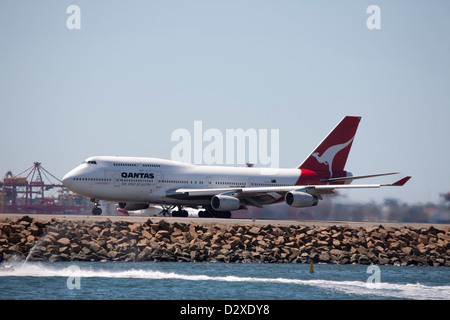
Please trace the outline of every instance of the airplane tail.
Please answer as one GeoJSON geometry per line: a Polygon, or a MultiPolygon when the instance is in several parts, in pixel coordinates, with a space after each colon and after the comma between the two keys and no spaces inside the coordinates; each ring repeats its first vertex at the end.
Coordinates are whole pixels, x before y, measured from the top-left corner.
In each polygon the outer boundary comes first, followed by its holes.
{"type": "Polygon", "coordinates": [[[306,169],[318,172],[323,172],[323,177],[333,178],[333,176],[342,176],[349,152],[351,148],[361,117],[349,116],[345,116],[341,121],[325,138],[314,150],[298,168],[301,169],[306,169]]]}

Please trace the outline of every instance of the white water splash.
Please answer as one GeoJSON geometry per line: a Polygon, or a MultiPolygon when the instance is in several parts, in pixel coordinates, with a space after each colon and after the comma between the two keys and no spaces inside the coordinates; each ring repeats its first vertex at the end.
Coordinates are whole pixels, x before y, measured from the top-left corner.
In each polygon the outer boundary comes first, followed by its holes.
{"type": "Polygon", "coordinates": [[[292,284],[310,286],[326,290],[361,296],[362,298],[367,295],[405,299],[428,299],[432,300],[437,299],[450,299],[450,286],[435,286],[423,285],[419,283],[411,284],[379,283],[376,288],[370,287],[366,282],[358,281],[336,281],[320,279],[302,279],[251,277],[243,277],[231,275],[225,276],[194,275],[139,269],[117,270],[112,271],[100,269],[84,268],[75,268],[76,272],[70,265],[64,266],[51,266],[39,263],[30,262],[25,265],[18,265],[13,268],[0,271],[0,277],[10,276],[23,277],[70,277],[93,278],[121,278],[144,279],[152,279],[156,280],[167,279],[190,281],[208,281],[231,282],[264,283],[269,283],[292,284]]]}

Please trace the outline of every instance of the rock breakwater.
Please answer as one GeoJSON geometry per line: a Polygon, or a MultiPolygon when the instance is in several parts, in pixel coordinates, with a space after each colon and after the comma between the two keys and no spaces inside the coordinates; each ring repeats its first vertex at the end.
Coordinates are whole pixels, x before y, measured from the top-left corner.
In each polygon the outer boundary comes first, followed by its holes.
{"type": "Polygon", "coordinates": [[[21,219],[0,221],[0,249],[6,260],[17,255],[32,261],[172,261],[197,262],[316,263],[355,264],[450,266],[450,231],[448,227],[441,229],[433,227],[417,229],[408,227],[396,228],[379,225],[370,227],[328,226],[234,225],[183,223],[176,222],[170,223],[164,220],[154,223],[150,219],[142,223],[109,220],[93,222],[81,221],[77,222],[52,220],[44,223],[24,215],[21,219]]]}

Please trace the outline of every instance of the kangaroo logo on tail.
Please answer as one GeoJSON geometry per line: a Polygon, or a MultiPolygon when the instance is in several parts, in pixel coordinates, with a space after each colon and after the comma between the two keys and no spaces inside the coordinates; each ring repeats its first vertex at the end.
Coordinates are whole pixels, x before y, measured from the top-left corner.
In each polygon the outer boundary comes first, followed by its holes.
{"type": "Polygon", "coordinates": [[[345,143],[329,147],[326,151],[323,152],[321,156],[320,157],[318,151],[310,155],[314,157],[315,157],[319,163],[324,164],[329,166],[330,175],[330,179],[333,175],[332,170],[332,164],[337,153],[342,150],[346,147],[353,141],[354,137],[353,136],[350,140],[345,143]]]}
{"type": "Polygon", "coordinates": [[[338,124],[298,167],[300,169],[310,170],[318,173],[321,178],[326,178],[328,168],[329,173],[329,178],[333,178],[333,174],[345,175],[344,170],[348,155],[356,134],[357,128],[361,118],[356,116],[346,116],[338,124]]]}

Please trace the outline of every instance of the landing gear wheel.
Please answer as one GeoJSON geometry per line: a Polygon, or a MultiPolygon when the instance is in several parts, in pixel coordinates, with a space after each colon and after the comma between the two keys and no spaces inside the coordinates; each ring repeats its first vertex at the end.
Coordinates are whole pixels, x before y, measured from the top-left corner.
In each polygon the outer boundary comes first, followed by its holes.
{"type": "Polygon", "coordinates": [[[199,215],[199,217],[210,217],[219,218],[231,218],[231,212],[229,211],[217,211],[215,210],[211,207],[206,207],[204,213],[200,216],[200,212],[199,215]]]}
{"type": "Polygon", "coordinates": [[[99,202],[94,199],[91,199],[91,202],[94,202],[94,208],[92,210],[92,214],[95,215],[101,215],[102,213],[102,209],[100,207],[99,202]]]}
{"type": "Polygon", "coordinates": [[[182,208],[184,207],[182,206],[178,206],[178,210],[176,211],[172,211],[172,217],[188,217],[188,212],[182,208]]]}
{"type": "Polygon", "coordinates": [[[202,210],[201,212],[200,210],[198,214],[199,218],[208,218],[213,217],[205,210],[202,210]]]}
{"type": "Polygon", "coordinates": [[[188,212],[185,210],[180,210],[176,211],[172,211],[172,217],[188,217],[188,212]]]}
{"type": "Polygon", "coordinates": [[[94,207],[92,210],[92,214],[95,215],[101,215],[102,213],[102,209],[99,207],[94,207]]]}

